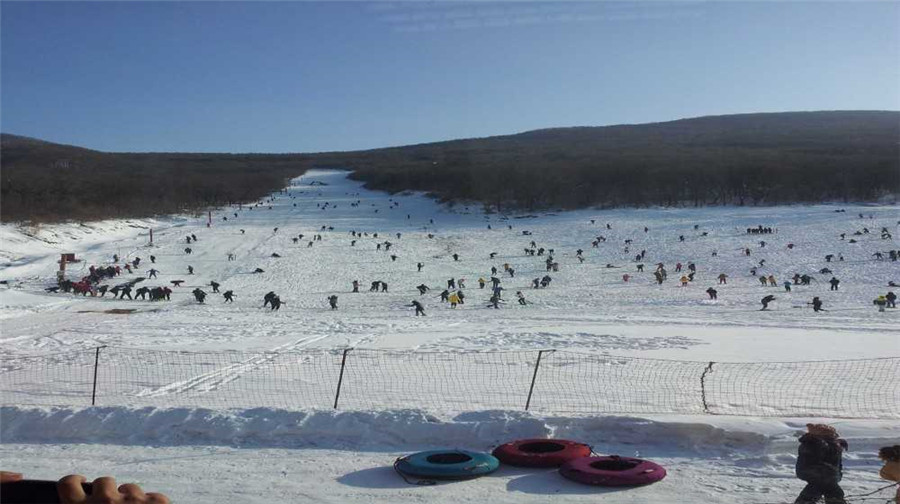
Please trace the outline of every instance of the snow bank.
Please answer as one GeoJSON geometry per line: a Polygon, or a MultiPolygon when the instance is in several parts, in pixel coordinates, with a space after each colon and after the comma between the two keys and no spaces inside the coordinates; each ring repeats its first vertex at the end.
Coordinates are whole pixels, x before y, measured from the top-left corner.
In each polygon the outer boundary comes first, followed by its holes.
{"type": "MultiPolygon", "coordinates": [[[[709,423],[665,418],[655,419],[627,417],[544,417],[516,411],[487,411],[442,418],[416,410],[395,410],[375,412],[291,411],[264,408],[241,410],[126,408],[122,407],[73,409],[3,407],[0,411],[0,435],[5,443],[99,443],[153,445],[221,445],[243,447],[317,448],[363,450],[415,449],[442,446],[486,449],[511,439],[531,437],[557,437],[578,439],[591,444],[600,452],[618,453],[691,454],[761,453],[782,442],[792,441],[806,421],[789,422],[736,419],[711,419],[709,423]]],[[[900,427],[887,422],[857,423],[844,434],[860,443],[876,445],[879,439],[900,439],[900,427]]]]}

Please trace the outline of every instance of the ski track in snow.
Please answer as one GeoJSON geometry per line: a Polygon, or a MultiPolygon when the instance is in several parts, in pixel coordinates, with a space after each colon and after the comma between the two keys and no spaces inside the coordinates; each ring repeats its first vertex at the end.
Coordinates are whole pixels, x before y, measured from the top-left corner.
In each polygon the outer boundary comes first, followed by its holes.
{"type": "Polygon", "coordinates": [[[327,334],[322,336],[305,338],[291,343],[277,346],[260,355],[236,364],[231,365],[182,381],[173,383],[148,391],[139,391],[135,396],[157,397],[175,393],[183,393],[193,391],[206,392],[213,391],[225,384],[238,379],[242,375],[262,367],[271,362],[278,356],[278,352],[296,350],[327,337],[327,334]]]}

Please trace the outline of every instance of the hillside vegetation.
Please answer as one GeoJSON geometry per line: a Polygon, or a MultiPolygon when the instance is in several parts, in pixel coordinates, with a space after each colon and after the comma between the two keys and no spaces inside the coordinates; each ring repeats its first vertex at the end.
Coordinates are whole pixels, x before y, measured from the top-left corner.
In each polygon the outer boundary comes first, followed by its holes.
{"type": "Polygon", "coordinates": [[[547,129],[503,136],[349,152],[271,155],[253,154],[106,153],[5,134],[0,141],[0,212],[3,221],[54,221],[146,216],[179,212],[239,201],[251,201],[283,186],[286,180],[313,167],[335,167],[355,170],[351,177],[365,182],[368,188],[390,191],[417,190],[430,192],[444,201],[479,201],[492,210],[667,205],[746,205],[835,201],[874,201],[885,196],[900,194],[900,111],[834,111],[713,116],[651,124],[547,129]]]}
{"type": "Polygon", "coordinates": [[[183,212],[236,202],[249,202],[284,187],[288,179],[303,173],[302,155],[141,153],[107,153],[4,134],[0,140],[0,216],[4,222],[15,221],[52,222],[71,220],[95,220],[109,218],[143,217],[183,212]]]}
{"type": "Polygon", "coordinates": [[[580,208],[597,205],[608,206],[759,204],[836,201],[874,201],[886,195],[900,194],[900,112],[825,112],[756,114],[706,117],[651,124],[538,130],[514,135],[315,156],[317,165],[353,167],[355,178],[366,182],[367,187],[395,191],[410,189],[429,191],[446,200],[464,199],[480,201],[496,209],[580,208]]]}

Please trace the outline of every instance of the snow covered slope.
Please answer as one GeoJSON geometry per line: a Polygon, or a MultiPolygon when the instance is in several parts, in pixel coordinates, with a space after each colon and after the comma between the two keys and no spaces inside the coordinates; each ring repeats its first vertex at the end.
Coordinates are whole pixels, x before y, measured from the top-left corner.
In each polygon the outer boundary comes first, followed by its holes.
{"type": "Polygon", "coordinates": [[[888,280],[900,281],[900,262],[876,261],[871,254],[895,247],[897,242],[878,238],[882,226],[897,234],[898,207],[820,207],[670,209],[627,209],[516,216],[485,215],[476,207],[447,208],[419,194],[391,195],[364,190],[339,171],[316,171],[294,181],[286,192],[259,206],[217,210],[208,229],[203,218],[180,217],[150,221],[48,226],[36,231],[3,225],[0,252],[7,262],[0,274],[13,287],[0,290],[3,353],[20,354],[108,345],[191,350],[240,349],[264,350],[346,346],[428,349],[483,349],[564,348],[636,356],[698,360],[794,360],[877,357],[900,354],[898,311],[876,312],[871,299],[886,292],[888,280]],[[70,278],[78,279],[90,264],[111,264],[113,253],[125,259],[142,258],[141,268],[120,281],[146,275],[151,253],[157,257],[158,280],[148,280],[145,285],[166,285],[172,280],[186,280],[167,304],[43,293],[53,283],[60,251],[75,252],[84,262],[70,266],[70,278]],[[548,289],[530,289],[532,279],[546,274],[543,257],[524,255],[530,241],[553,250],[560,267],[548,289]],[[749,270],[764,258],[759,274],[774,275],[779,284],[796,273],[810,273],[815,280],[788,293],[780,287],[762,287],[749,270]],[[490,289],[479,290],[476,279],[489,278],[491,265],[498,267],[506,302],[500,310],[486,309],[490,289]],[[449,278],[465,278],[466,303],[455,310],[436,299],[449,278]],[[203,306],[195,303],[189,291],[214,281],[237,294],[233,305],[214,294],[203,306]],[[685,288],[680,287],[674,263],[696,262],[698,276],[685,288]],[[277,313],[262,308],[262,296],[272,290],[286,303],[277,313]],[[728,285],[717,286],[719,301],[708,301],[705,291],[721,272],[729,275],[728,285]],[[666,263],[670,280],[658,287],[651,276],[657,262],[666,263]],[[820,268],[829,267],[842,282],[839,291],[830,291],[820,268]],[[775,227],[776,234],[749,237],[744,229],[761,225],[775,227]],[[423,301],[429,316],[416,318],[408,305],[413,298],[423,301]],[[828,312],[814,314],[806,303],[820,295],[828,312]],[[778,297],[767,312],[759,312],[759,299],[769,293],[778,297]],[[379,279],[390,285],[387,293],[368,293],[369,284],[379,279]],[[636,272],[635,254],[646,249],[645,273],[636,272]],[[329,311],[326,296],[339,295],[339,311],[329,311]],[[530,304],[515,304],[515,291],[522,290],[530,304]],[[136,310],[128,316],[105,313],[113,308],[136,310]],[[369,233],[351,246],[351,230],[369,233]],[[351,280],[360,280],[362,293],[350,294],[351,280]],[[825,254],[843,255],[845,261],[826,263],[825,254]],[[423,283],[433,289],[421,297],[414,287],[423,283]],[[502,271],[504,262],[516,270],[514,279],[502,271]],[[392,243],[391,251],[375,250],[385,239],[392,243]],[[607,238],[596,249],[590,244],[598,235],[607,238]],[[850,234],[865,227],[872,232],[856,238],[850,234]],[[184,239],[194,233],[200,241],[187,246],[184,239]],[[148,229],[154,228],[154,246],[148,246],[148,229]],[[584,264],[576,260],[577,249],[584,249],[584,264]],[[307,246],[315,233],[323,238],[307,246]]]}

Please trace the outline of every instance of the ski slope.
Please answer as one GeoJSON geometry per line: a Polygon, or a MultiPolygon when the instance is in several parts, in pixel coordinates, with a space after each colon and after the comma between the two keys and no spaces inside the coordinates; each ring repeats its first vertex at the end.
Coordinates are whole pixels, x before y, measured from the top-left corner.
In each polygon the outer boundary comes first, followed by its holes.
{"type": "Polygon", "coordinates": [[[0,275],[14,287],[0,291],[0,316],[4,322],[3,353],[27,354],[101,345],[192,350],[280,350],[342,346],[425,349],[500,349],[565,348],[633,356],[698,360],[751,361],[882,357],[898,354],[898,311],[878,313],[871,300],[887,291],[888,280],[900,281],[900,262],[876,261],[871,254],[896,247],[895,241],[879,239],[878,230],[885,226],[897,235],[900,212],[896,207],[846,206],[797,207],[609,210],[509,216],[485,215],[477,207],[445,207],[419,194],[393,195],[365,190],[338,171],[315,171],[293,181],[287,192],[260,206],[214,211],[212,227],[206,228],[206,216],[43,227],[32,231],[3,225],[1,253],[7,262],[0,275]],[[58,252],[75,252],[84,262],[69,266],[69,278],[79,279],[90,264],[111,265],[113,253],[127,260],[141,256],[142,268],[116,282],[147,275],[150,254],[157,256],[158,281],[149,280],[142,285],[167,285],[170,280],[186,280],[167,304],[43,293],[43,288],[54,283],[58,252]],[[530,240],[554,252],[560,267],[548,289],[530,289],[532,279],[546,274],[543,258],[523,254],[530,240]],[[506,302],[500,310],[486,309],[491,289],[478,290],[477,278],[490,279],[490,266],[498,267],[506,302]],[[454,310],[437,299],[450,277],[467,281],[466,304],[454,310]],[[198,286],[209,292],[210,280],[237,294],[234,305],[213,294],[203,306],[196,303],[189,291],[198,286]],[[688,287],[680,287],[674,263],[696,262],[698,274],[688,287]],[[784,292],[780,284],[795,273],[811,273],[814,283],[784,292]],[[767,261],[758,273],[776,276],[779,287],[762,287],[749,271],[761,258],[767,261]],[[272,290],[286,303],[277,313],[262,308],[262,296],[272,290]],[[717,286],[719,301],[709,301],[704,289],[715,285],[719,272],[729,275],[728,285],[717,286]],[[828,291],[828,276],[816,273],[827,265],[842,282],[839,291],[828,291]],[[778,229],[775,235],[747,236],[744,229],[760,224],[778,229]],[[667,264],[669,280],[656,286],[652,273],[657,262],[667,264]],[[429,316],[417,319],[408,306],[412,299],[421,299],[429,316]],[[867,226],[872,231],[853,244],[838,238],[867,226]],[[828,312],[814,314],[806,303],[820,295],[828,312]],[[645,273],[635,272],[634,254],[646,249],[645,273]],[[389,284],[389,293],[369,293],[369,284],[377,279],[389,284]],[[768,293],[778,299],[763,313],[759,300],[768,293]],[[329,311],[326,296],[339,295],[339,311],[329,311]],[[113,308],[136,310],[128,316],[114,316],[104,312],[113,308]],[[523,291],[530,305],[518,306],[513,293],[523,291]],[[350,230],[369,233],[351,246],[350,230]],[[846,261],[826,263],[825,254],[842,254],[846,261]],[[433,290],[421,297],[414,287],[424,283],[433,290]],[[350,294],[352,280],[360,280],[362,293],[350,294]],[[375,250],[378,242],[391,241],[390,252],[375,250]],[[590,243],[601,234],[608,240],[594,249],[590,243]],[[515,269],[514,279],[502,271],[504,262],[515,269]],[[188,246],[183,238],[194,233],[200,241],[188,246]],[[585,250],[583,265],[574,257],[578,248],[585,250]],[[148,229],[154,228],[154,245],[149,247],[148,229]],[[309,239],[317,233],[323,237],[308,247],[309,239]],[[634,240],[625,253],[624,239],[634,240]],[[738,251],[749,246],[749,258],[738,251]],[[426,264],[418,274],[417,261],[426,264]]]}
{"type": "MultiPolygon", "coordinates": [[[[213,210],[209,228],[204,215],[21,228],[4,224],[0,231],[0,337],[0,356],[11,357],[90,349],[102,345],[152,350],[266,352],[254,360],[241,361],[145,391],[148,398],[161,400],[187,390],[209,390],[242,380],[248,371],[267,366],[272,355],[306,349],[361,348],[448,351],[563,349],[620,356],[697,361],[756,362],[876,358],[900,355],[900,309],[879,313],[871,302],[892,280],[900,284],[900,262],[878,261],[871,254],[898,247],[900,211],[896,206],[821,205],[755,208],[627,209],[508,215],[484,214],[480,206],[441,205],[421,194],[388,194],[366,190],[339,171],[311,171],[259,204],[213,210]],[[48,293],[43,290],[54,283],[60,252],[75,253],[83,262],[69,265],[69,277],[78,280],[90,265],[112,265],[112,256],[142,257],[141,268],[108,284],[145,276],[153,253],[160,277],[139,284],[154,286],[185,279],[168,302],[131,301],[48,293]],[[524,255],[530,241],[554,251],[559,267],[549,288],[531,289],[531,279],[545,275],[544,258],[524,255]],[[490,288],[478,289],[477,278],[489,279],[491,266],[498,267],[506,301],[498,310],[487,308],[490,288]],[[765,259],[758,273],[775,276],[779,284],[796,273],[813,275],[811,286],[763,287],[749,270],[765,259]],[[454,309],[437,298],[449,278],[465,278],[466,303],[454,309]],[[200,305],[189,292],[213,281],[237,295],[232,305],[213,293],[200,305]],[[696,280],[681,288],[674,263],[697,263],[696,280]],[[285,303],[277,312],[262,307],[265,292],[277,292],[285,303]],[[829,267],[841,281],[839,291],[830,291],[820,268],[829,267]],[[651,273],[659,261],[667,265],[669,280],[657,286],[651,273]],[[744,230],[761,225],[778,229],[776,234],[748,236],[744,230]],[[415,317],[409,304],[414,298],[426,305],[427,317],[415,317]],[[636,272],[634,254],[646,249],[644,273],[636,272]],[[806,303],[820,296],[827,312],[813,313],[806,303]],[[760,312],[760,299],[768,293],[777,297],[768,310],[760,312]],[[368,292],[370,282],[386,281],[389,292],[368,292]],[[339,310],[329,310],[327,296],[339,295],[339,310]],[[887,227],[898,239],[881,240],[880,228],[887,227]],[[710,302],[704,290],[716,286],[719,300],[710,302]],[[433,290],[421,297],[415,287],[423,282],[433,290]],[[825,254],[843,255],[844,261],[825,262],[825,254]],[[351,247],[351,231],[367,233],[351,247]],[[728,274],[728,285],[715,285],[719,273],[728,274]],[[515,278],[503,273],[504,262],[515,268],[515,278]],[[362,293],[350,293],[352,280],[359,280],[362,293]],[[520,289],[530,304],[514,302],[520,289]],[[607,239],[595,249],[590,243],[600,235],[607,239]],[[386,239],[392,250],[376,250],[386,239]],[[851,235],[866,226],[870,234],[851,235]]],[[[552,474],[505,469],[492,477],[460,484],[410,488],[388,468],[399,454],[437,446],[484,449],[515,437],[555,435],[582,438],[604,452],[645,456],[667,464],[671,475],[662,483],[641,489],[601,493],[604,502],[791,502],[802,485],[793,478],[794,437],[808,419],[723,418],[707,416],[659,417],[551,416],[505,411],[430,414],[416,410],[335,412],[289,411],[268,408],[213,410],[190,408],[33,408],[5,402],[0,414],[0,453],[5,465],[33,477],[56,478],[67,472],[110,473],[170,494],[179,502],[459,502],[461,498],[501,502],[596,501],[598,492],[562,480],[552,474]]],[[[838,420],[835,425],[851,442],[844,487],[852,494],[879,486],[873,449],[900,442],[896,421],[838,420]]]]}

